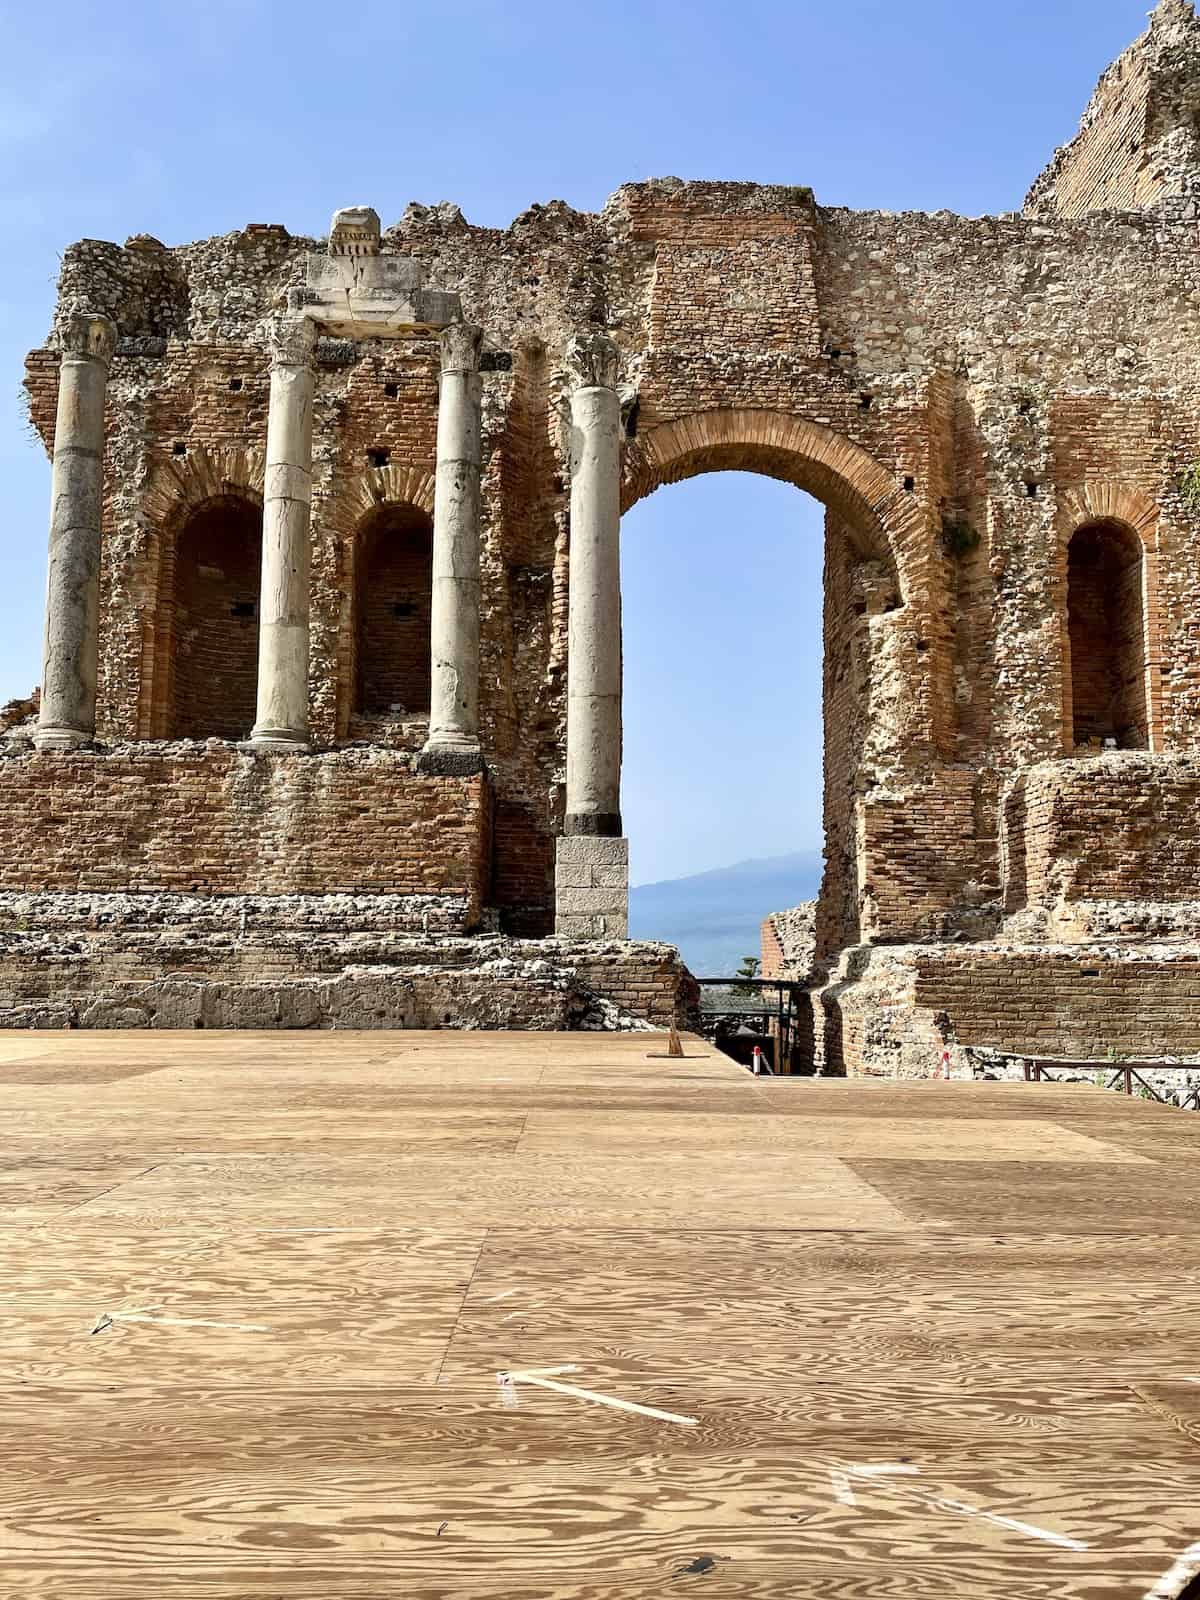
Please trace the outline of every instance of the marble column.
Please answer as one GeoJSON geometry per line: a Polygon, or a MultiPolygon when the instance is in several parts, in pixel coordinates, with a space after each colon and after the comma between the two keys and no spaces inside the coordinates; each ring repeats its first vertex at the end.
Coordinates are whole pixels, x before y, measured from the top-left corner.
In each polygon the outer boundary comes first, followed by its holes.
{"type": "Polygon", "coordinates": [[[270,750],[302,750],[308,746],[309,593],[315,323],[299,314],[276,317],[271,333],[271,371],[263,518],[257,714],[251,740],[253,747],[270,750]]]}
{"type": "Polygon", "coordinates": [[[429,737],[418,763],[421,771],[451,775],[468,775],[482,771],[479,732],[481,439],[482,382],[479,369],[482,329],[458,322],[447,327],[442,334],[434,519],[431,624],[431,703],[429,737]]]}
{"type": "Polygon", "coordinates": [[[42,751],[69,750],[91,741],[95,732],[99,637],[99,581],[103,495],[104,417],[108,370],[116,345],[116,328],[110,319],[100,315],[72,315],[61,334],[62,351],[53,460],[43,678],[36,747],[42,751]]]}
{"type": "Polygon", "coordinates": [[[620,797],[622,746],[622,675],[620,566],[621,410],[616,386],[619,367],[618,347],[604,335],[596,333],[575,338],[567,352],[574,380],[571,401],[571,490],[567,713],[566,814],[556,865],[556,929],[569,937],[626,938],[628,923],[628,844],[622,836],[620,797]]]}

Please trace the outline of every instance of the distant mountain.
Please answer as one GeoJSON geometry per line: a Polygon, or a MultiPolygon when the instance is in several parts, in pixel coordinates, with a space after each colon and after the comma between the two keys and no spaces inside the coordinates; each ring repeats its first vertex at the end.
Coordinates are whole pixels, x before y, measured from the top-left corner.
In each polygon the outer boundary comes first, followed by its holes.
{"type": "Polygon", "coordinates": [[[778,857],[748,861],[697,875],[633,888],[630,897],[630,937],[661,940],[678,946],[689,968],[698,976],[717,977],[733,973],[746,955],[760,954],[760,926],[766,916],[817,897],[824,862],[820,851],[807,851],[778,857]]]}

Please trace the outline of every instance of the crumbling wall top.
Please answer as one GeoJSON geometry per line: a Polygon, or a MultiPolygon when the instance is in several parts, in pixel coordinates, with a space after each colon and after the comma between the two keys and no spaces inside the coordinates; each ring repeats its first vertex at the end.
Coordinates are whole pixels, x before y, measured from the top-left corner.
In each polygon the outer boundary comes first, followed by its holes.
{"type": "Polygon", "coordinates": [[[1077,136],[1058,152],[1027,195],[1025,210],[1030,217],[1075,217],[1102,210],[1142,210],[1176,197],[1200,195],[1200,25],[1192,0],[1160,0],[1144,33],[1105,71],[1084,113],[1077,136]]]}

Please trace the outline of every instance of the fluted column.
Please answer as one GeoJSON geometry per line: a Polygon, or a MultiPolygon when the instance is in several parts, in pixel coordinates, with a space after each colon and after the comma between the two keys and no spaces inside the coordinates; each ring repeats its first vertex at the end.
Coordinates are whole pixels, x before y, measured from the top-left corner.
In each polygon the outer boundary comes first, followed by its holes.
{"type": "Polygon", "coordinates": [[[589,334],[573,340],[567,354],[574,381],[571,397],[571,492],[567,708],[566,817],[557,855],[556,880],[557,931],[571,937],[626,938],[628,922],[628,844],[621,835],[622,683],[620,563],[621,407],[617,389],[619,357],[616,345],[603,334],[589,334]]]}
{"type": "Polygon", "coordinates": [[[262,749],[304,749],[308,743],[309,592],[315,324],[299,314],[277,317],[271,329],[271,373],[263,518],[257,716],[250,742],[262,749]]]}
{"type": "Polygon", "coordinates": [[[106,316],[85,314],[72,316],[63,331],[52,479],[48,574],[41,703],[35,743],[39,750],[70,750],[91,740],[95,732],[99,626],[99,581],[103,495],[104,419],[106,383],[116,341],[116,326],[106,316]]]}
{"type": "Polygon", "coordinates": [[[431,624],[431,707],[429,737],[418,764],[422,771],[449,774],[471,774],[482,770],[479,735],[481,412],[482,382],[479,369],[482,329],[461,323],[448,326],[442,334],[434,519],[431,624]]]}

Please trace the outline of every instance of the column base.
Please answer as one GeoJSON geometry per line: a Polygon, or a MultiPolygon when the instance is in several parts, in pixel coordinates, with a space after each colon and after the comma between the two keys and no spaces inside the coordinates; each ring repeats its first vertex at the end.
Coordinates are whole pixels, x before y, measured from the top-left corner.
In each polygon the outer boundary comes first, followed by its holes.
{"type": "Polygon", "coordinates": [[[424,746],[416,759],[416,771],[422,775],[456,777],[476,776],[484,772],[485,765],[479,743],[447,743],[431,741],[424,746]]]}
{"type": "Polygon", "coordinates": [[[585,835],[561,836],[557,843],[556,866],[556,934],[563,938],[598,940],[627,940],[629,911],[629,846],[626,838],[585,835]]]}
{"type": "Polygon", "coordinates": [[[64,727],[43,727],[39,726],[33,736],[33,742],[36,750],[40,753],[71,752],[77,750],[94,742],[95,733],[64,727]]]}
{"type": "Polygon", "coordinates": [[[256,727],[252,731],[248,741],[243,742],[242,748],[252,751],[271,753],[308,753],[311,748],[307,735],[293,730],[263,729],[256,727]]]}

